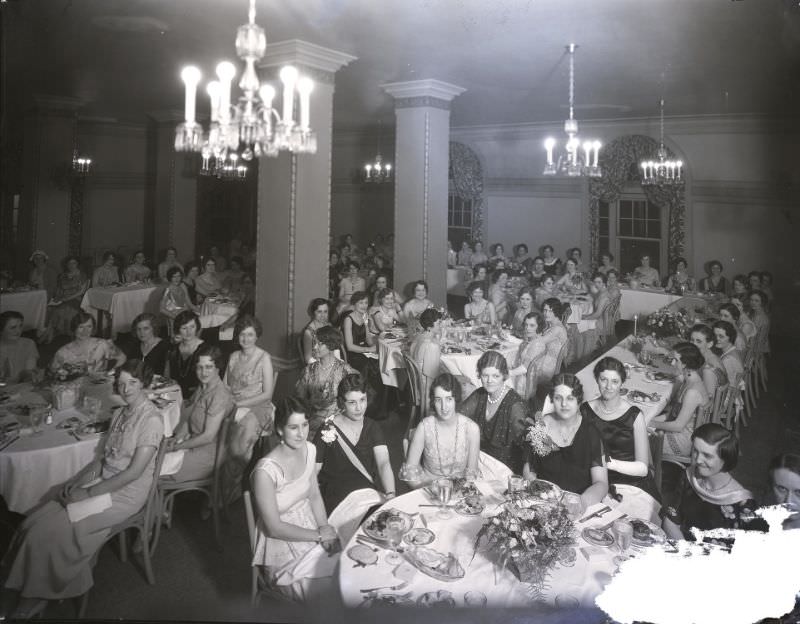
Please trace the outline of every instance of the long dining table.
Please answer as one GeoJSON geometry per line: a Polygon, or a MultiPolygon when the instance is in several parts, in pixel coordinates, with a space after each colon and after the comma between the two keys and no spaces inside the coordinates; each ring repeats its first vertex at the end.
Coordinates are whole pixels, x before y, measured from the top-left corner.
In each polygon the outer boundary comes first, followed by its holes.
{"type": "Polygon", "coordinates": [[[12,310],[21,313],[24,318],[23,330],[35,329],[40,330],[45,328],[47,305],[48,300],[46,291],[39,289],[20,289],[15,291],[0,293],[0,312],[12,310]]]}
{"type": "Polygon", "coordinates": [[[118,333],[130,331],[132,322],[135,317],[144,312],[158,314],[161,294],[164,286],[144,284],[137,284],[114,287],[94,287],[87,290],[81,302],[81,308],[88,313],[97,314],[99,326],[102,322],[102,314],[106,313],[111,316],[110,325],[110,333],[113,340],[118,333]]]}

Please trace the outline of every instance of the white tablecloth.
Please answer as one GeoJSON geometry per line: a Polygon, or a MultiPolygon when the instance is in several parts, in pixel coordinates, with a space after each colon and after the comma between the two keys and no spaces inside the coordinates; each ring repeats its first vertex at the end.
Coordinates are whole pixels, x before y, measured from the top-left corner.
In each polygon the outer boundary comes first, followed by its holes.
{"type": "Polygon", "coordinates": [[[223,324],[239,311],[236,304],[232,303],[220,303],[207,298],[203,303],[201,307],[200,317],[201,327],[206,328],[217,327],[223,324]]]}
{"type": "Polygon", "coordinates": [[[471,268],[462,266],[452,267],[447,269],[447,278],[446,285],[448,293],[463,296],[465,296],[465,288],[472,279],[473,275],[471,268]]]}
{"type": "Polygon", "coordinates": [[[679,295],[670,294],[663,291],[663,289],[631,289],[622,287],[620,290],[622,294],[619,311],[620,319],[625,320],[633,320],[634,316],[638,314],[641,320],[646,316],[657,310],[670,304],[679,299],[679,295]]]}
{"type": "Polygon", "coordinates": [[[46,290],[32,290],[19,292],[0,294],[0,312],[11,310],[21,313],[24,317],[24,324],[23,329],[27,330],[32,329],[44,329],[46,320],[47,294],[46,290]]]}
{"type": "MultiPolygon", "coordinates": [[[[364,535],[362,527],[346,546],[340,562],[339,577],[341,593],[345,606],[355,607],[361,605],[365,595],[360,589],[392,586],[401,582],[394,573],[404,574],[411,568],[409,585],[398,590],[381,592],[400,595],[410,593],[409,599],[416,601],[423,593],[443,590],[450,591],[458,607],[464,607],[465,592],[478,591],[486,595],[488,607],[524,607],[534,604],[528,585],[520,582],[509,569],[501,569],[488,557],[484,544],[472,559],[473,547],[476,535],[486,518],[498,512],[497,504],[487,504],[482,514],[477,516],[463,516],[454,512],[449,520],[437,519],[435,508],[418,505],[431,502],[421,489],[388,501],[382,508],[395,508],[408,513],[421,512],[425,515],[429,529],[437,536],[427,547],[443,553],[453,552],[466,572],[464,578],[451,582],[439,581],[417,570],[407,563],[402,564],[400,571],[385,562],[386,551],[379,548],[377,564],[365,567],[357,566],[345,552],[356,543],[357,536],[364,535]]],[[[594,600],[611,578],[616,568],[613,558],[620,553],[614,546],[606,548],[588,545],[576,532],[575,546],[577,551],[575,564],[569,568],[556,563],[549,577],[544,597],[550,605],[572,597],[585,607],[594,607],[594,600]]],[[[579,529],[606,525],[624,512],[632,516],[633,499],[629,506],[608,503],[614,510],[600,517],[575,525],[579,529]]],[[[478,484],[482,491],[495,494],[505,488],[505,484],[498,482],[482,482],[478,484]]],[[[603,506],[599,504],[588,509],[586,515],[603,506]]],[[[422,523],[417,517],[414,527],[422,527],[422,523]]]]}
{"type": "Polygon", "coordinates": [[[153,286],[137,285],[120,287],[90,288],[82,298],[81,307],[84,311],[95,314],[101,310],[108,312],[111,316],[111,335],[114,339],[118,333],[130,331],[132,322],[135,317],[144,312],[159,314],[160,299],[163,292],[163,286],[153,286]]]}
{"type": "MultiPolygon", "coordinates": [[[[61,422],[73,416],[86,422],[89,418],[75,407],[53,413],[53,425],[43,427],[42,433],[35,435],[24,435],[0,452],[0,493],[11,511],[25,514],[51,493],[53,488],[61,484],[74,475],[91,461],[102,437],[97,435],[84,440],[77,440],[65,430],[55,427],[61,422]]],[[[171,435],[180,418],[181,396],[180,388],[170,388],[165,396],[175,401],[160,411],[164,419],[165,435],[171,435]]],[[[104,410],[122,403],[121,398],[110,395],[110,385],[91,386],[86,387],[86,395],[102,398],[104,410]]],[[[23,390],[20,400],[26,403],[45,403],[38,394],[23,389],[27,386],[17,386],[23,390]]],[[[27,419],[17,417],[23,426],[28,427],[27,419]]],[[[1,423],[10,416],[2,416],[1,423]]]]}

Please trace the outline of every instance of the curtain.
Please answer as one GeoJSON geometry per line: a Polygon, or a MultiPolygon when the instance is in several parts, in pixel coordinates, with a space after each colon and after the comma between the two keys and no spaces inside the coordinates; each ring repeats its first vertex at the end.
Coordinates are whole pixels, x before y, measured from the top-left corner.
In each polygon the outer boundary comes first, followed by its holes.
{"type": "Polygon", "coordinates": [[[471,238],[473,242],[483,242],[483,176],[481,163],[474,151],[466,145],[456,142],[449,142],[449,177],[452,179],[456,194],[461,198],[472,202],[472,219],[471,238]]]}

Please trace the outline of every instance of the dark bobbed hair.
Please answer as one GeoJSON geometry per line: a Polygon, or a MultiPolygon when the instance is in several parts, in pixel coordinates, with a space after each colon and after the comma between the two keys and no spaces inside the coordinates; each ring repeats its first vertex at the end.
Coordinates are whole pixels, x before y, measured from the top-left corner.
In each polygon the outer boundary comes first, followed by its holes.
{"type": "Polygon", "coordinates": [[[70,320],[70,330],[73,335],[77,329],[79,325],[83,324],[91,320],[92,326],[92,333],[94,333],[96,326],[96,321],[93,315],[89,314],[82,310],[81,310],[70,320]]]}
{"type": "Polygon", "coordinates": [[[599,381],[600,374],[605,371],[611,371],[616,372],[620,377],[623,384],[627,378],[627,372],[621,361],[613,357],[604,357],[598,361],[593,370],[593,375],[596,381],[599,381]]]}
{"type": "Polygon", "coordinates": [[[605,251],[600,254],[601,259],[601,261],[604,256],[607,256],[612,263],[615,259],[613,254],[609,251],[605,251]]]}
{"type": "Polygon", "coordinates": [[[537,328],[536,333],[540,335],[544,333],[546,323],[545,323],[543,315],[537,310],[533,310],[524,316],[523,324],[526,324],[527,320],[532,319],[536,319],[537,323],[537,328]]]}
{"type": "Polygon", "coordinates": [[[74,255],[68,255],[63,259],[62,264],[62,268],[65,272],[68,264],[73,260],[77,262],[80,269],[80,258],[74,255]]]}
{"type": "Polygon", "coordinates": [[[488,271],[488,266],[484,263],[479,263],[474,266],[472,270],[473,276],[473,277],[477,277],[478,274],[481,268],[487,271],[488,271]]]}
{"type": "Polygon", "coordinates": [[[749,284],[747,276],[743,274],[737,274],[733,276],[732,281],[732,285],[734,282],[738,282],[743,285],[746,289],[747,288],[749,284]]]}
{"type": "MultiPolygon", "coordinates": [[[[737,331],[735,327],[730,322],[719,320],[721,321],[716,321],[713,325],[713,329],[722,329],[728,337],[731,343],[735,343],[737,336],[737,331]]],[[[731,304],[733,308],[737,307],[731,304]]]]}
{"type": "Polygon", "coordinates": [[[606,272],[606,277],[607,277],[613,273],[615,276],[619,277],[619,271],[616,269],[612,268],[607,271],[606,272]]]}
{"type": "Polygon", "coordinates": [[[199,362],[199,358],[205,356],[210,357],[219,373],[223,373],[225,366],[225,361],[221,349],[216,345],[204,341],[197,349],[196,354],[196,361],[199,362]]]}
{"type": "Polygon", "coordinates": [[[194,322],[198,335],[202,328],[198,315],[191,310],[185,310],[177,314],[173,322],[173,329],[175,334],[179,333],[181,327],[190,322],[194,322]]]}
{"type": "Polygon", "coordinates": [[[179,274],[183,277],[184,274],[182,269],[177,266],[172,266],[167,270],[166,274],[166,278],[169,282],[175,274],[179,274]]]}
{"type": "Polygon", "coordinates": [[[708,264],[709,273],[714,266],[718,266],[721,272],[724,268],[721,262],[717,260],[710,260],[708,264]]]}
{"type": "Polygon", "coordinates": [[[542,261],[540,262],[544,263],[544,259],[542,256],[538,255],[532,259],[532,264],[535,264],[537,260],[542,261]]]}
{"type": "Polygon", "coordinates": [[[553,246],[549,244],[546,244],[541,247],[541,251],[543,252],[548,249],[552,252],[554,252],[554,248],[553,246]]]}
{"type": "Polygon", "coordinates": [[[423,329],[426,330],[434,326],[435,322],[442,318],[442,313],[435,308],[428,308],[421,313],[419,317],[419,322],[423,329]]]}
{"type": "Polygon", "coordinates": [[[750,296],[756,295],[761,299],[761,303],[763,307],[768,306],[769,298],[765,292],[759,289],[755,289],[750,292],[750,296]]]}
{"type": "Polygon", "coordinates": [[[238,255],[234,255],[229,258],[231,264],[236,263],[241,267],[243,264],[243,259],[242,257],[238,255]]]}
{"type": "Polygon", "coordinates": [[[720,311],[724,310],[728,312],[734,320],[738,321],[741,316],[741,312],[736,305],[729,303],[725,303],[719,306],[720,311]]]}
{"type": "Polygon", "coordinates": [[[442,373],[435,378],[430,388],[429,395],[429,400],[431,409],[434,409],[434,392],[436,388],[440,388],[443,390],[452,394],[455,400],[456,404],[460,403],[462,398],[462,389],[461,385],[451,373],[442,373]]]}
{"type": "Polygon", "coordinates": [[[111,251],[107,251],[103,253],[102,258],[102,263],[104,263],[110,258],[114,259],[116,263],[116,254],[111,251]]]}
{"type": "Polygon", "coordinates": [[[156,329],[158,320],[158,318],[154,313],[145,312],[136,316],[131,323],[131,327],[134,332],[140,322],[146,321],[150,321],[152,329],[156,329]]]}
{"type": "Polygon", "coordinates": [[[357,291],[352,294],[350,298],[350,306],[354,306],[360,301],[365,299],[369,302],[369,296],[367,292],[362,290],[363,291],[357,291]]]}
{"type": "Polygon", "coordinates": [[[199,270],[200,272],[201,267],[199,262],[195,260],[191,260],[184,265],[184,271],[185,271],[184,275],[188,274],[191,270],[195,268],[199,270]]]}
{"type": "Polygon", "coordinates": [[[714,342],[715,338],[712,328],[707,325],[703,324],[695,324],[690,328],[689,335],[694,333],[698,333],[702,334],[705,338],[707,342],[712,343],[714,342]]]}
{"type": "Polygon", "coordinates": [[[19,312],[15,310],[8,310],[0,313],[0,331],[4,331],[8,322],[15,319],[24,322],[24,316],[19,312]]]}
{"type": "Polygon", "coordinates": [[[236,320],[234,328],[234,334],[238,339],[238,335],[246,328],[251,327],[255,330],[257,337],[261,337],[263,330],[262,323],[254,315],[246,314],[236,320]]]}
{"type": "Polygon", "coordinates": [[[578,263],[576,259],[572,256],[570,255],[565,258],[565,263],[564,261],[565,268],[567,263],[572,263],[575,267],[576,268],[578,267],[578,263]]]}
{"type": "Polygon", "coordinates": [[[275,406],[274,415],[274,424],[276,432],[286,426],[291,415],[294,414],[302,414],[307,416],[308,411],[308,407],[304,401],[300,398],[295,396],[287,396],[277,401],[275,406]]]}
{"type": "Polygon", "coordinates": [[[553,401],[555,388],[560,385],[564,385],[570,388],[574,396],[579,404],[583,402],[584,390],[581,382],[573,373],[558,373],[552,378],[551,387],[548,393],[551,401],[553,401]]]}
{"type": "Polygon", "coordinates": [[[757,277],[760,282],[761,276],[761,271],[757,270],[753,270],[748,273],[747,276],[748,281],[750,280],[749,279],[753,277],[757,277]]]}
{"type": "Polygon", "coordinates": [[[679,356],[682,364],[687,368],[694,371],[697,371],[701,369],[705,363],[705,359],[697,346],[689,342],[680,342],[674,346],[675,353],[679,356]]]}
{"type": "Polygon", "coordinates": [[[486,287],[484,282],[475,280],[469,283],[466,291],[469,298],[475,290],[479,288],[482,290],[484,297],[486,294],[486,287]]]}
{"type": "Polygon", "coordinates": [[[601,279],[604,285],[607,285],[607,276],[603,272],[597,271],[592,276],[592,280],[597,279],[597,278],[601,279]]]}
{"type": "Polygon", "coordinates": [[[523,243],[520,243],[516,245],[515,252],[516,255],[520,255],[519,254],[522,249],[524,249],[526,254],[527,252],[528,254],[529,250],[527,244],[523,243]]]}
{"type": "Polygon", "coordinates": [[[559,299],[554,297],[543,300],[542,309],[544,309],[544,306],[548,306],[557,318],[561,319],[564,312],[565,307],[559,299]]]}
{"type": "Polygon", "coordinates": [[[165,259],[167,254],[170,251],[174,252],[177,257],[177,248],[173,246],[170,246],[165,249],[165,255],[164,253],[165,259]]]}
{"type": "Polygon", "coordinates": [[[135,261],[136,256],[140,254],[144,256],[145,262],[147,257],[143,249],[138,249],[132,254],[131,258],[131,262],[135,261]]]}
{"type": "Polygon", "coordinates": [[[428,283],[424,280],[416,280],[412,285],[412,293],[415,289],[416,291],[417,286],[422,286],[426,289],[426,294],[429,290],[428,283]]]}
{"type": "Polygon", "coordinates": [[[139,380],[144,387],[149,387],[152,382],[154,371],[152,367],[143,359],[132,358],[127,360],[114,370],[115,382],[119,382],[120,373],[125,372],[139,380]]]}
{"type": "Polygon", "coordinates": [[[773,275],[771,272],[767,271],[762,271],[761,274],[762,283],[763,285],[763,281],[766,277],[768,279],[770,284],[772,284],[773,280],[773,275]]]}
{"type": "Polygon", "coordinates": [[[517,294],[517,301],[524,294],[528,294],[535,302],[535,295],[534,290],[533,288],[529,286],[525,286],[520,289],[517,294]]]}
{"type": "Polygon", "coordinates": [[[379,302],[384,298],[389,295],[394,295],[393,290],[389,288],[381,288],[376,292],[375,296],[375,300],[379,302]]]}
{"type": "Polygon", "coordinates": [[[344,341],[343,336],[340,330],[330,325],[322,327],[315,332],[316,341],[326,346],[331,352],[342,347],[344,341]]]}
{"type": "Polygon", "coordinates": [[[366,380],[358,373],[352,373],[345,376],[339,384],[337,390],[337,405],[340,410],[344,409],[346,396],[349,392],[360,392],[366,394],[366,380]]]}
{"type": "Polygon", "coordinates": [[[503,268],[504,269],[496,269],[493,273],[491,279],[492,284],[497,283],[501,275],[505,274],[508,278],[509,274],[508,270],[503,268]]]}
{"type": "Polygon", "coordinates": [[[328,305],[328,313],[330,317],[330,304],[328,300],[324,298],[318,297],[311,300],[307,308],[307,314],[309,318],[313,318],[318,308],[323,305],[328,305]]]}
{"type": "Polygon", "coordinates": [[[688,269],[688,261],[683,257],[678,256],[674,260],[674,265],[677,269],[678,264],[682,262],[688,269]]]}
{"type": "Polygon", "coordinates": [[[504,379],[508,379],[509,373],[508,364],[505,357],[499,352],[492,350],[487,350],[480,358],[477,363],[477,369],[479,378],[483,370],[489,367],[494,367],[500,372],[504,379]]]}
{"type": "Polygon", "coordinates": [[[708,444],[715,446],[718,457],[722,460],[723,464],[722,470],[728,472],[734,469],[738,463],[739,453],[739,441],[735,434],[719,423],[705,423],[694,430],[691,440],[699,439],[708,444]]]}
{"type": "Polygon", "coordinates": [[[773,478],[773,472],[780,468],[786,469],[796,474],[800,475],[800,454],[788,452],[773,456],[768,467],[768,473],[771,481],[773,478]]]}
{"type": "Polygon", "coordinates": [[[355,260],[349,259],[346,265],[349,269],[353,267],[357,268],[355,269],[360,271],[361,267],[361,266],[359,262],[355,260]]]}

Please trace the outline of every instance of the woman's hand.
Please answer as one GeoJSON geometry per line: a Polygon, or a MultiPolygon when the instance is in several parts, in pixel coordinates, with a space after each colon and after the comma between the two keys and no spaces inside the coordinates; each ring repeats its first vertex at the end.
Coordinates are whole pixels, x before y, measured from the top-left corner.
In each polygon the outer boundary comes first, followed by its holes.
{"type": "Polygon", "coordinates": [[[321,542],[328,542],[339,538],[338,537],[335,528],[330,525],[325,525],[319,528],[320,538],[321,536],[321,542]]]}
{"type": "Polygon", "coordinates": [[[89,498],[90,496],[87,488],[81,487],[73,487],[64,499],[64,501],[66,504],[78,502],[89,498]]]}

